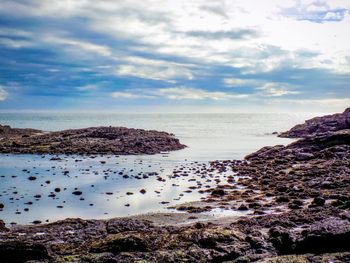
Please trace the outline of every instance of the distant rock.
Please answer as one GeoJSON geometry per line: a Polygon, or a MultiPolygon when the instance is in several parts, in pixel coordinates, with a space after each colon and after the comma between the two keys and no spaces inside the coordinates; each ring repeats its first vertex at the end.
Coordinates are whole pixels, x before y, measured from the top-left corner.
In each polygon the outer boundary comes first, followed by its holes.
{"type": "Polygon", "coordinates": [[[350,129],[350,107],[341,113],[319,117],[316,117],[306,121],[302,124],[297,125],[288,131],[284,132],[279,135],[280,137],[297,138],[301,138],[329,132],[334,132],[340,130],[346,129],[350,129]]]}
{"type": "MultiPolygon", "coordinates": [[[[74,129],[55,132],[44,132],[39,130],[29,129],[15,129],[8,126],[4,126],[0,125],[0,153],[18,153],[41,154],[106,154],[129,155],[136,154],[154,154],[169,151],[179,150],[187,147],[180,143],[179,140],[169,133],[156,131],[152,130],[148,131],[140,129],[130,129],[122,127],[94,127],[82,129],[74,129]]],[[[54,157],[50,160],[62,160],[58,157],[54,157]]],[[[106,163],[102,160],[101,163],[106,163]]]]}

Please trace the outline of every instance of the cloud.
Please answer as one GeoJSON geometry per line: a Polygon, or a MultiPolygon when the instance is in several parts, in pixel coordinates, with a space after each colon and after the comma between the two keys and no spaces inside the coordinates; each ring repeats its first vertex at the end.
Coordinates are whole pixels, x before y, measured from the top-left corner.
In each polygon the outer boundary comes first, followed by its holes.
{"type": "Polygon", "coordinates": [[[338,0],[330,1],[309,0],[305,1],[281,0],[262,1],[246,0],[228,1],[144,0],[96,1],[88,0],[43,1],[3,0],[0,4],[0,55],[0,83],[19,82],[22,91],[11,91],[11,95],[20,92],[22,97],[12,107],[21,106],[24,100],[31,106],[32,100],[43,95],[74,100],[84,96],[87,91],[99,98],[116,91],[113,97],[134,99],[155,98],[151,103],[160,103],[165,100],[213,101],[222,102],[242,96],[254,97],[264,102],[273,98],[288,99],[296,97],[301,100],[311,99],[318,95],[325,99],[329,97],[349,97],[348,86],[350,79],[350,40],[348,32],[350,24],[349,1],[338,0]],[[235,88],[233,94],[227,87],[235,88]]]}
{"type": "Polygon", "coordinates": [[[275,97],[279,97],[287,95],[291,95],[300,94],[300,92],[298,91],[292,90],[289,88],[285,86],[287,86],[286,84],[278,83],[268,83],[261,87],[257,88],[257,90],[262,90],[264,96],[275,97]]]}
{"type": "Polygon", "coordinates": [[[0,86],[0,101],[2,101],[6,100],[8,94],[2,86],[0,86]]]}
{"type": "Polygon", "coordinates": [[[297,20],[303,21],[304,20],[316,23],[323,23],[330,22],[341,21],[346,18],[349,12],[350,5],[345,1],[323,1],[311,0],[313,1],[299,2],[301,1],[296,2],[293,6],[283,9],[282,10],[282,14],[286,15],[293,18],[297,20]]]}
{"type": "Polygon", "coordinates": [[[223,81],[224,85],[228,87],[232,87],[253,85],[253,86],[257,84],[258,82],[257,80],[251,79],[232,78],[224,78],[223,81]]]}
{"type": "Polygon", "coordinates": [[[244,98],[248,96],[244,94],[236,94],[224,92],[220,92],[216,91],[214,92],[201,89],[197,88],[193,88],[181,86],[177,87],[163,88],[148,90],[140,90],[138,89],[119,92],[114,92],[110,95],[115,98],[136,99],[144,98],[148,99],[161,98],[171,100],[217,100],[215,101],[222,100],[235,99],[240,98],[244,98]]]}
{"type": "Polygon", "coordinates": [[[83,86],[77,87],[78,90],[83,91],[94,91],[98,89],[99,87],[98,85],[94,84],[87,84],[89,85],[85,85],[83,86]]]}
{"type": "Polygon", "coordinates": [[[44,40],[49,43],[51,43],[61,45],[74,47],[78,49],[82,49],[89,52],[95,53],[99,55],[108,57],[112,55],[112,52],[110,48],[106,46],[102,45],[100,45],[89,42],[78,40],[61,37],[51,36],[47,36],[44,40]]]}
{"type": "Polygon", "coordinates": [[[32,42],[25,40],[16,40],[8,38],[1,38],[0,36],[0,45],[2,45],[11,48],[16,49],[21,48],[28,47],[32,46],[32,42]]]}
{"type": "Polygon", "coordinates": [[[241,40],[253,38],[257,38],[259,35],[258,31],[250,29],[233,29],[235,30],[221,31],[191,31],[184,33],[188,36],[193,37],[197,37],[207,39],[226,39],[241,40]]]}
{"type": "Polygon", "coordinates": [[[114,98],[123,99],[139,99],[143,98],[146,99],[150,99],[154,98],[153,96],[149,95],[133,93],[132,91],[128,92],[129,91],[123,91],[119,92],[114,92],[110,95],[114,98]]]}
{"type": "Polygon", "coordinates": [[[122,76],[132,76],[140,78],[158,80],[173,82],[177,79],[182,79],[193,80],[194,77],[190,69],[187,68],[192,66],[178,63],[174,63],[162,60],[148,59],[137,57],[129,57],[124,59],[129,64],[123,64],[118,67],[115,74],[122,76]]]}

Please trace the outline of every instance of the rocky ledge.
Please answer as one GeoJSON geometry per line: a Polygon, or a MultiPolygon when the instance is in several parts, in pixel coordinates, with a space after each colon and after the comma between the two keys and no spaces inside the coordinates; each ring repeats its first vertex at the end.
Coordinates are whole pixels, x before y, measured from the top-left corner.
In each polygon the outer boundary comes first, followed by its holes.
{"type": "MultiPolygon", "coordinates": [[[[173,224],[161,225],[151,220],[128,218],[96,220],[69,219],[51,224],[34,226],[17,226],[11,229],[6,228],[0,222],[0,253],[2,262],[23,262],[30,259],[36,262],[228,262],[267,262],[271,263],[296,262],[350,262],[350,130],[348,126],[334,129],[334,125],[323,125],[320,117],[319,126],[328,127],[317,132],[308,130],[308,125],[304,126],[302,135],[311,134],[287,146],[265,147],[242,160],[212,161],[210,171],[223,171],[231,169],[235,172],[235,177],[227,178],[227,183],[212,189],[206,189],[207,197],[205,201],[191,206],[182,205],[179,210],[189,211],[187,224],[173,224]],[[229,217],[213,220],[192,222],[203,212],[215,208],[236,211],[247,211],[245,215],[229,217]]],[[[323,119],[328,123],[329,115],[323,119]]]]}
{"type": "Polygon", "coordinates": [[[140,129],[132,129],[121,127],[94,127],[82,129],[75,129],[53,132],[44,132],[40,130],[28,129],[15,129],[8,126],[4,126],[0,125],[0,153],[18,153],[41,154],[115,154],[119,155],[142,154],[152,154],[183,149],[185,145],[180,144],[179,140],[169,133],[156,131],[148,131],[140,129]]]}
{"type": "Polygon", "coordinates": [[[281,137],[296,138],[309,137],[317,134],[321,134],[327,132],[332,132],[336,131],[350,128],[350,107],[341,113],[319,117],[316,117],[306,121],[304,124],[297,125],[288,131],[284,132],[279,135],[281,137]]]}

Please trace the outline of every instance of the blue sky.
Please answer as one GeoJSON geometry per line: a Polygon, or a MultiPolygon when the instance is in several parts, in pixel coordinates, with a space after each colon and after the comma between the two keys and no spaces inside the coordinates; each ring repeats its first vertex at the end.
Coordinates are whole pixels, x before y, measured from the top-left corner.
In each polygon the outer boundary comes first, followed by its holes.
{"type": "Polygon", "coordinates": [[[69,0],[52,1],[46,0],[0,0],[0,110],[90,110],[136,112],[206,112],[339,111],[350,105],[350,0],[323,1],[319,0],[236,0],[196,1],[178,0],[121,0],[117,1],[69,0]]]}

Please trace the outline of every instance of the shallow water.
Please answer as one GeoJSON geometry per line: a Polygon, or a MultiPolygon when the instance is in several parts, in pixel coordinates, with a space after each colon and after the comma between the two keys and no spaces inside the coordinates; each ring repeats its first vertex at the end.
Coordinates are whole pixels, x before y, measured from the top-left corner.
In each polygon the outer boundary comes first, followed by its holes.
{"type": "Polygon", "coordinates": [[[175,178],[171,177],[173,170],[183,166],[188,167],[199,167],[207,164],[208,160],[227,159],[241,159],[247,154],[267,145],[286,144],[292,140],[279,138],[270,133],[286,130],[310,116],[305,115],[253,114],[147,114],[143,115],[129,114],[42,114],[0,114],[0,123],[18,127],[28,127],[46,130],[59,130],[71,128],[106,125],[162,130],[173,133],[188,147],[183,150],[164,154],[132,156],[107,156],[101,157],[61,156],[62,160],[50,160],[53,156],[25,155],[1,155],[0,164],[0,202],[6,206],[0,213],[0,218],[7,223],[14,222],[24,224],[37,220],[44,222],[47,220],[52,221],[69,217],[96,218],[106,218],[139,214],[150,212],[169,212],[168,206],[198,200],[205,195],[198,192],[199,189],[188,189],[200,186],[202,190],[218,184],[214,179],[218,179],[224,184],[226,174],[213,173],[209,181],[188,169],[188,176],[175,178]],[[82,192],[81,197],[71,194],[76,189],[82,192]],[[37,180],[27,180],[31,176],[35,176],[37,180]],[[158,173],[145,179],[149,173],[158,173]],[[140,193],[140,189],[146,189],[146,194],[140,193]],[[54,192],[55,188],[60,188],[60,192],[54,192]],[[134,193],[127,196],[127,192],[134,193]],[[38,194],[41,198],[34,198],[38,194]],[[125,179],[123,175],[130,176],[125,179]]]}

